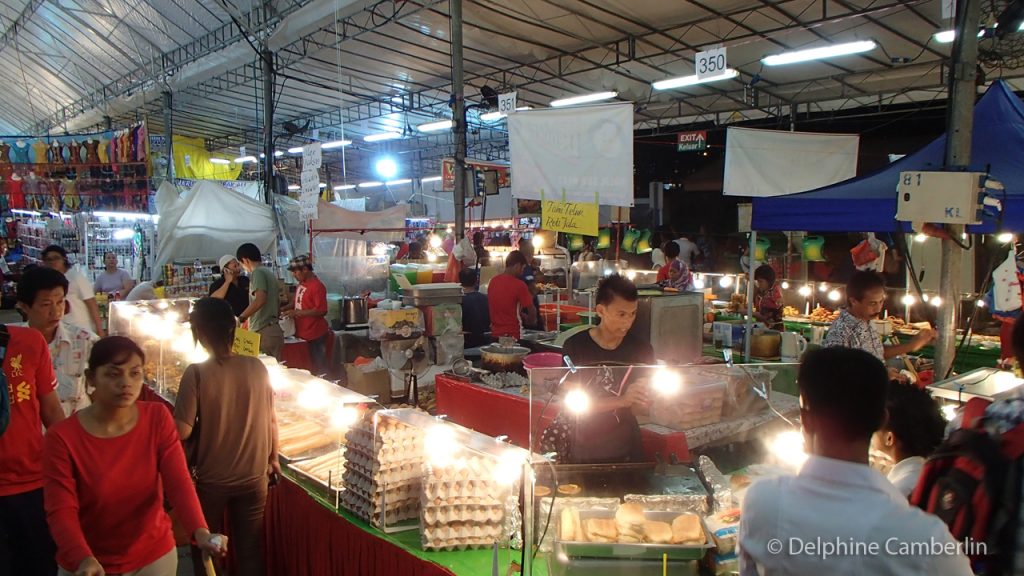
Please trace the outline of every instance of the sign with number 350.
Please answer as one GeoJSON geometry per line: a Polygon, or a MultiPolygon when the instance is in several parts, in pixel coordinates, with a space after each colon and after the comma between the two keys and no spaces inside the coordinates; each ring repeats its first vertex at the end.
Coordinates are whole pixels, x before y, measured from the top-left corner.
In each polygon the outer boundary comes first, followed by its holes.
{"type": "Polygon", "coordinates": [[[726,47],[720,47],[697,53],[695,60],[696,74],[698,79],[702,80],[708,78],[723,75],[727,68],[726,47]]]}

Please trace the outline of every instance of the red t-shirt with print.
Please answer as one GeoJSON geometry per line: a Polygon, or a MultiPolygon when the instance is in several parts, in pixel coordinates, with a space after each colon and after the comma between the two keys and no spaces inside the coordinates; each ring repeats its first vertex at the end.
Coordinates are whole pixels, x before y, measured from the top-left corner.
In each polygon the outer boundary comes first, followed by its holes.
{"type": "Polygon", "coordinates": [[[324,315],[308,316],[302,317],[298,316],[294,318],[297,337],[307,341],[315,340],[326,334],[329,329],[325,316],[328,310],[326,289],[324,285],[316,276],[312,276],[297,287],[295,299],[295,310],[316,310],[324,315]]]}
{"type": "Polygon", "coordinates": [[[10,337],[2,368],[7,384],[11,407],[10,424],[0,439],[0,497],[25,493],[42,487],[42,463],[43,437],[39,398],[55,392],[57,382],[47,344],[41,333],[31,328],[7,325],[10,337]]]}

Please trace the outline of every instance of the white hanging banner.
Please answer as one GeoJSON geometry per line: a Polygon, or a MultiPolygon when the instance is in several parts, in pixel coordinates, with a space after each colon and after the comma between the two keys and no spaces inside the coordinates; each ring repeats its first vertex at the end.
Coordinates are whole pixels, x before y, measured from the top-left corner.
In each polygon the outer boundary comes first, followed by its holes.
{"type": "Polygon", "coordinates": [[[322,152],[321,143],[318,142],[302,146],[303,170],[310,169],[316,170],[320,168],[322,164],[322,152]]]}
{"type": "Polygon", "coordinates": [[[319,175],[317,170],[304,167],[301,176],[300,213],[301,220],[313,220],[318,218],[319,182],[319,175]]]}
{"type": "Polygon", "coordinates": [[[498,96],[498,112],[507,115],[514,113],[515,111],[517,99],[517,91],[501,94],[498,96]]]}
{"type": "Polygon", "coordinates": [[[593,202],[596,193],[602,205],[633,206],[633,106],[631,102],[618,104],[531,110],[508,115],[512,181],[512,195],[517,198],[539,200],[544,196],[570,202],[593,202]]]}
{"type": "Polygon", "coordinates": [[[695,65],[697,78],[701,80],[722,75],[727,69],[726,47],[717,47],[706,51],[698,52],[695,58],[695,65]]]}
{"type": "Polygon", "coordinates": [[[852,178],[856,175],[859,141],[857,134],[836,134],[729,128],[727,134],[723,189],[723,195],[755,197],[769,197],[808,191],[852,178]]]}

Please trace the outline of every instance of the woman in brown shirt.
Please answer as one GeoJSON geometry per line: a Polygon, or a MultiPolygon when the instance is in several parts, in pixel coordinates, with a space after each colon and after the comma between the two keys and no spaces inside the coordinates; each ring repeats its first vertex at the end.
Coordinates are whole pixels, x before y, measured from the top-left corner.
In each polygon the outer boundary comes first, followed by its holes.
{"type": "Polygon", "coordinates": [[[193,337],[211,354],[207,361],[187,367],[182,377],[175,408],[175,418],[182,441],[189,440],[196,434],[193,460],[189,463],[195,472],[197,495],[212,532],[221,531],[225,511],[229,514],[232,542],[239,574],[262,576],[265,572],[262,548],[262,530],[269,475],[281,472],[277,456],[277,427],[273,403],[273,392],[267,370],[258,358],[234,355],[231,351],[236,324],[230,305],[222,299],[204,298],[196,302],[190,316],[193,337]]]}

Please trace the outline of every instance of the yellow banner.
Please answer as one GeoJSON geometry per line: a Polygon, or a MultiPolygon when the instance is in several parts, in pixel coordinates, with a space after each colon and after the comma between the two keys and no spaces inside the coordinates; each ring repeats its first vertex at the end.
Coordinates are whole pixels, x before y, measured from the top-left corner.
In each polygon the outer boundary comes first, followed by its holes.
{"type": "Polygon", "coordinates": [[[238,355],[245,356],[258,357],[260,352],[260,334],[240,327],[235,329],[235,335],[232,348],[232,352],[238,355]]]}
{"type": "Polygon", "coordinates": [[[590,236],[598,235],[599,219],[599,208],[598,203],[568,202],[544,199],[542,206],[542,215],[541,229],[590,236]]]}

